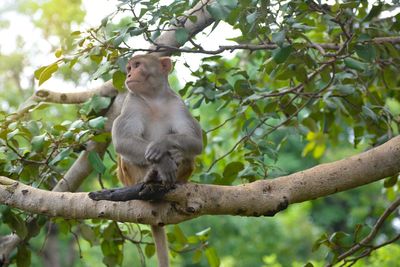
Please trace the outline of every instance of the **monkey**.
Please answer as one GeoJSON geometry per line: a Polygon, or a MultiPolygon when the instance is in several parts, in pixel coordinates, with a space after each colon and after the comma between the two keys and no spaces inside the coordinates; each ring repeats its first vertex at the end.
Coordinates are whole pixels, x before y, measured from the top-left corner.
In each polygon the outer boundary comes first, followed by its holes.
{"type": "MultiPolygon", "coordinates": [[[[142,182],[158,182],[169,188],[178,182],[187,182],[194,169],[194,158],[201,153],[203,148],[202,139],[202,130],[197,120],[193,118],[182,99],[171,89],[168,80],[168,76],[172,69],[172,63],[170,57],[158,57],[150,54],[133,56],[128,62],[126,69],[127,74],[125,82],[128,93],[122,106],[121,113],[115,120],[112,127],[112,141],[118,156],[117,176],[124,186],[129,186],[142,182]]],[[[151,225],[151,228],[156,248],[159,267],[169,267],[168,248],[164,227],[151,225]]]]}

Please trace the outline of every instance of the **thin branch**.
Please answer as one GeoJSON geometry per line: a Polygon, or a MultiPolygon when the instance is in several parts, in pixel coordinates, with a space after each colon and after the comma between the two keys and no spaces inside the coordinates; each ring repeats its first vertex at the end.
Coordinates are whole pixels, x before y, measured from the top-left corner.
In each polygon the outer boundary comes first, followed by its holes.
{"type": "MultiPolygon", "coordinates": [[[[338,262],[343,260],[357,252],[361,249],[367,246],[370,246],[371,241],[375,238],[379,231],[382,227],[385,221],[400,205],[400,197],[399,197],[390,205],[378,219],[371,231],[367,236],[358,243],[351,247],[350,249],[338,256],[337,260],[338,262]]],[[[331,264],[326,266],[328,267],[332,266],[331,264]]],[[[367,253],[369,254],[372,250],[367,253]]],[[[395,239],[399,237],[395,237],[394,239],[395,239]]]]}
{"type": "MultiPolygon", "coordinates": [[[[178,52],[181,53],[189,53],[206,54],[213,55],[220,54],[226,51],[232,52],[236,50],[247,50],[251,51],[266,50],[273,50],[279,47],[278,45],[273,43],[265,44],[249,44],[227,45],[221,45],[218,49],[212,50],[206,50],[196,43],[195,48],[179,48],[174,46],[161,44],[156,42],[152,42],[154,47],[145,49],[146,48],[136,48],[129,51],[134,52],[154,52],[167,53],[165,52],[174,53],[178,52]]],[[[317,49],[322,54],[326,56],[332,57],[334,55],[324,51],[326,50],[334,50],[338,51],[342,49],[348,42],[343,43],[342,45],[333,43],[314,43],[305,43],[306,47],[311,48],[317,49]]],[[[396,44],[400,44],[400,36],[395,36],[391,37],[379,37],[364,41],[359,43],[364,43],[383,44],[387,43],[396,44]]],[[[352,36],[350,36],[350,39],[346,39],[346,41],[351,40],[352,36]]]]}

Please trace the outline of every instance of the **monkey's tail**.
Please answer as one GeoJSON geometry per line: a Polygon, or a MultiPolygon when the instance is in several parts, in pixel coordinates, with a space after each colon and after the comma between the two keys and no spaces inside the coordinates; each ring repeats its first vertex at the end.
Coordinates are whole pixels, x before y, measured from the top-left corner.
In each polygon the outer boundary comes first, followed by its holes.
{"type": "Polygon", "coordinates": [[[156,248],[157,255],[158,261],[158,266],[161,267],[169,267],[169,261],[168,248],[166,235],[164,227],[156,226],[151,225],[151,228],[156,248]]]}

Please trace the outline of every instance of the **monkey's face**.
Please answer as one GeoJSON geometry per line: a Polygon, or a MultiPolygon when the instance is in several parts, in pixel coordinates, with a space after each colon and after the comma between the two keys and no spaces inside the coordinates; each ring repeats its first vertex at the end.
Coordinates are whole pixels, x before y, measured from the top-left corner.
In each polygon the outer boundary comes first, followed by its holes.
{"type": "Polygon", "coordinates": [[[158,58],[154,56],[147,55],[137,56],[130,59],[128,62],[126,70],[127,71],[127,75],[125,83],[127,88],[131,91],[140,94],[152,93],[154,89],[155,90],[160,89],[161,86],[163,86],[167,79],[168,74],[171,69],[171,62],[169,58],[158,58]]]}

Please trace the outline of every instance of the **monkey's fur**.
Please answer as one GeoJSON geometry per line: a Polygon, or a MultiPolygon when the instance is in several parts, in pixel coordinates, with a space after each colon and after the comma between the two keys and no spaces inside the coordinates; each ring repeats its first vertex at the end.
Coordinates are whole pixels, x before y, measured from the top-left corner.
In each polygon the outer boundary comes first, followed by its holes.
{"type": "MultiPolygon", "coordinates": [[[[150,55],[140,55],[130,59],[127,66],[127,77],[125,83],[129,91],[122,108],[121,113],[113,123],[112,132],[112,139],[118,156],[118,177],[124,185],[128,186],[143,182],[159,182],[168,187],[179,181],[184,182],[188,180],[194,168],[194,157],[202,152],[202,133],[199,123],[193,118],[180,97],[171,90],[168,81],[168,75],[172,68],[171,60],[166,57],[160,58],[150,55]]],[[[163,227],[157,226],[152,226],[152,230],[157,252],[160,267],[169,266],[167,241],[163,227]]]]}

